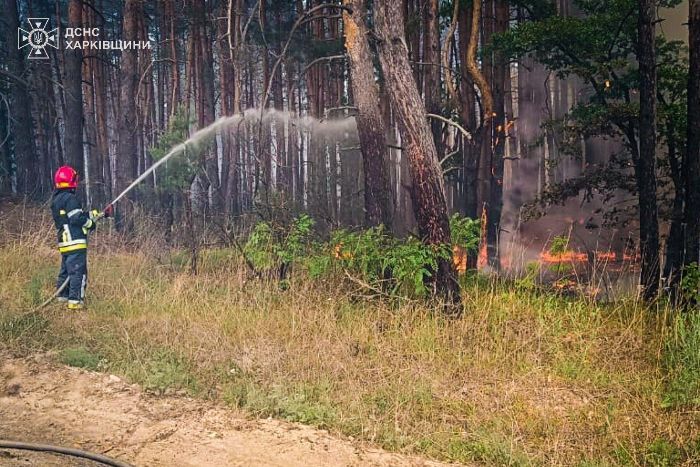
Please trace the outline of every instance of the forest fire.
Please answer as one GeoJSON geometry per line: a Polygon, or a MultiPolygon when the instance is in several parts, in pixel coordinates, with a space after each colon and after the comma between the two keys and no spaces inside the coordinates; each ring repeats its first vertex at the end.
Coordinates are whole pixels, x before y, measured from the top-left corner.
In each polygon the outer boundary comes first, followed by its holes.
{"type": "Polygon", "coordinates": [[[612,251],[593,251],[589,253],[577,251],[567,251],[560,253],[552,253],[548,251],[541,251],[539,258],[540,263],[545,264],[580,263],[588,263],[592,262],[603,263],[615,263],[619,262],[628,263],[635,263],[638,259],[638,255],[624,253],[620,255],[612,251]]]}
{"type": "Polygon", "coordinates": [[[588,262],[588,255],[585,253],[581,253],[573,251],[568,251],[561,253],[554,254],[546,251],[543,251],[540,255],[540,262],[547,264],[572,263],[588,262]]]}

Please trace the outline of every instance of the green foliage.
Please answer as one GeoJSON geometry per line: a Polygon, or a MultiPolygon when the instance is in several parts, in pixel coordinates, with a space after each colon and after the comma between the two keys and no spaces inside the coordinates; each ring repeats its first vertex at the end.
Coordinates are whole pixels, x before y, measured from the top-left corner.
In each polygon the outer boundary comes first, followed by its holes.
{"type": "Polygon", "coordinates": [[[95,371],[99,369],[99,366],[102,359],[99,355],[83,347],[78,347],[76,348],[67,348],[62,350],[60,354],[60,358],[61,363],[71,366],[95,371]]]}
{"type": "Polygon", "coordinates": [[[254,266],[257,270],[269,269],[274,266],[274,240],[271,226],[265,222],[259,222],[253,229],[243,249],[245,256],[254,266]]]}
{"type": "Polygon", "coordinates": [[[662,405],[667,408],[682,406],[700,407],[700,352],[700,310],[693,310],[683,315],[677,316],[674,323],[672,335],[667,339],[664,356],[664,363],[667,370],[669,381],[662,405]]]}
{"type": "MultiPolygon", "coordinates": [[[[567,236],[555,236],[550,242],[548,251],[550,255],[559,256],[572,252],[569,248],[570,238],[567,236]]],[[[573,271],[573,265],[568,262],[558,262],[549,266],[549,269],[556,274],[567,274],[573,271]]]]}
{"type": "MultiPolygon", "coordinates": [[[[168,193],[174,190],[179,191],[187,190],[198,169],[198,161],[199,151],[188,148],[182,155],[174,156],[159,168],[159,177],[157,187],[157,192],[168,193]]],[[[148,151],[155,162],[164,157],[171,151],[173,147],[184,142],[188,138],[191,121],[186,114],[184,108],[180,107],[175,112],[169,123],[168,127],[158,140],[157,144],[148,151]]]]}
{"type": "Polygon", "coordinates": [[[692,303],[700,303],[700,267],[695,262],[688,265],[684,268],[680,286],[682,298],[687,302],[692,303]]]}
{"type": "Polygon", "coordinates": [[[478,251],[481,231],[481,224],[480,220],[463,217],[460,214],[456,213],[451,216],[450,221],[451,242],[453,246],[456,245],[460,246],[471,252],[478,251]]]}
{"type": "Polygon", "coordinates": [[[549,249],[549,253],[553,255],[560,255],[565,254],[568,250],[569,242],[569,238],[565,236],[557,236],[552,239],[550,243],[549,249]]]}
{"type": "Polygon", "coordinates": [[[195,390],[197,386],[196,379],[192,376],[186,363],[183,359],[167,350],[160,350],[155,352],[140,368],[140,374],[135,375],[137,381],[141,382],[146,389],[162,394],[169,388],[178,389],[195,390]]]}
{"type": "Polygon", "coordinates": [[[255,225],[243,250],[249,261],[259,270],[269,270],[277,267],[281,264],[291,264],[308,254],[310,247],[310,240],[313,232],[314,220],[305,213],[293,219],[289,226],[275,226],[267,222],[261,222],[255,225]]]}
{"type": "Polygon", "coordinates": [[[335,231],[331,240],[334,261],[344,270],[375,288],[380,288],[393,295],[402,295],[424,297],[429,291],[425,283],[437,268],[439,258],[452,258],[449,246],[426,245],[415,237],[410,237],[404,240],[397,239],[387,234],[381,226],[353,233],[343,230],[335,231]]]}
{"type": "Polygon", "coordinates": [[[682,456],[680,449],[670,442],[664,439],[658,439],[649,445],[644,456],[644,464],[653,467],[671,467],[677,465],[681,462],[682,456]]]}
{"type": "Polygon", "coordinates": [[[307,250],[309,240],[312,234],[312,230],[315,222],[308,214],[303,214],[293,220],[288,230],[288,233],[276,247],[275,252],[280,261],[286,263],[290,263],[301,257],[307,250]]]}
{"type": "Polygon", "coordinates": [[[384,255],[391,247],[391,239],[385,232],[383,226],[356,232],[352,232],[345,230],[340,230],[333,232],[330,242],[333,257],[336,263],[345,269],[371,283],[375,284],[384,278],[385,264],[384,255]]]}
{"type": "MultiPolygon", "coordinates": [[[[289,265],[298,264],[314,279],[341,271],[377,290],[381,290],[389,295],[422,297],[427,295],[429,291],[426,285],[437,267],[440,258],[451,259],[451,245],[426,245],[417,238],[397,239],[387,233],[382,226],[359,231],[339,230],[332,232],[328,242],[312,242],[314,220],[305,214],[295,218],[287,228],[273,226],[266,222],[258,223],[253,229],[242,251],[257,270],[271,270],[283,264],[289,265]]],[[[478,222],[453,216],[454,233],[453,238],[464,248],[473,250],[478,248],[478,222]]]]}
{"type": "Polygon", "coordinates": [[[426,285],[426,280],[432,276],[433,272],[437,270],[439,258],[451,259],[451,251],[449,247],[427,246],[413,236],[404,241],[393,242],[392,247],[387,250],[383,262],[383,269],[385,273],[391,270],[392,280],[391,294],[397,294],[403,291],[407,295],[412,295],[420,297],[426,296],[429,291],[426,285]]]}
{"type": "Polygon", "coordinates": [[[337,419],[336,413],[328,396],[329,388],[325,385],[298,384],[287,386],[274,386],[270,388],[263,387],[253,382],[247,377],[243,377],[227,385],[224,391],[223,398],[227,403],[240,408],[244,408],[259,416],[272,416],[281,418],[291,421],[321,427],[331,426],[337,419]]]}

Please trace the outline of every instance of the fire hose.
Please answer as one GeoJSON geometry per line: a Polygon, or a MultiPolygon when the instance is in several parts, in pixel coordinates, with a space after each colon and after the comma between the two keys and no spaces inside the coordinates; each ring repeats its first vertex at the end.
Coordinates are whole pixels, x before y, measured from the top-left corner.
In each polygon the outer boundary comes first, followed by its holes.
{"type": "Polygon", "coordinates": [[[86,459],[106,465],[114,467],[134,467],[130,464],[100,454],[92,453],[87,451],[71,448],[49,445],[14,441],[4,440],[0,440],[0,449],[9,449],[59,454],[73,457],[86,459]]]}

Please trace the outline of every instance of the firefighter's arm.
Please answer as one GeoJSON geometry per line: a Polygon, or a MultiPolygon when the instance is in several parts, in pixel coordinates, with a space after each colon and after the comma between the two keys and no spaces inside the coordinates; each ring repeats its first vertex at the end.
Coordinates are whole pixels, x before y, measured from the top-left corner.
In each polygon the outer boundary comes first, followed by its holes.
{"type": "Polygon", "coordinates": [[[67,214],[68,220],[70,225],[78,227],[83,227],[90,218],[89,213],[84,211],[83,210],[78,199],[75,195],[71,195],[67,200],[65,209],[67,214]]]}
{"type": "Polygon", "coordinates": [[[67,202],[66,209],[68,218],[71,225],[82,228],[83,232],[86,233],[95,229],[97,219],[100,217],[97,209],[89,212],[83,211],[79,201],[76,196],[72,196],[67,202]]]}

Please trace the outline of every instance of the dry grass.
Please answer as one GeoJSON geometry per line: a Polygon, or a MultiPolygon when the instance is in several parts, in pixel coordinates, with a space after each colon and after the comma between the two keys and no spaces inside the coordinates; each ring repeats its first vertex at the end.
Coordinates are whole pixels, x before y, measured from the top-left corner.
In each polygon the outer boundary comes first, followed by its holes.
{"type": "Polygon", "coordinates": [[[43,349],[57,350],[66,362],[84,362],[125,376],[157,392],[180,390],[243,407],[253,416],[274,416],[316,425],[398,451],[422,453],[436,458],[496,465],[667,465],[700,463],[700,421],[691,409],[664,409],[661,404],[665,386],[662,358],[667,320],[664,311],[651,313],[630,302],[606,305],[516,290],[506,285],[473,278],[465,283],[466,312],[461,320],[443,320],[426,304],[398,306],[383,302],[355,301],[332,281],[309,281],[293,276],[289,290],[281,291],[274,282],[248,281],[234,251],[212,249],[202,256],[201,274],[191,277],[179,253],[154,254],[156,244],[130,251],[99,236],[90,255],[89,310],[72,314],[54,304],[40,317],[16,318],[50,294],[59,259],[49,235],[26,234],[12,227],[7,215],[0,223],[4,238],[0,251],[0,299],[4,305],[0,320],[0,345],[20,354],[43,349]]]}

